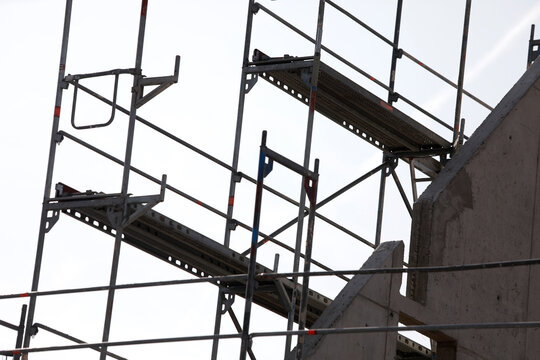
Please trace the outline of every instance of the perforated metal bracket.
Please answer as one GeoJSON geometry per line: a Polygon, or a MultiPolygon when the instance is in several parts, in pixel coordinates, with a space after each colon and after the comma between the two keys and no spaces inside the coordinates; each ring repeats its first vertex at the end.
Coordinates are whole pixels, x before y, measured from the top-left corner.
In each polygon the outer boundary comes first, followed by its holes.
{"type": "Polygon", "coordinates": [[[249,93],[253,87],[254,87],[258,80],[258,75],[257,73],[253,73],[251,74],[246,74],[245,86],[244,91],[245,94],[249,93]]]}
{"type": "Polygon", "coordinates": [[[385,177],[386,177],[390,176],[395,169],[397,167],[399,158],[398,157],[387,154],[385,154],[385,161],[387,164],[387,165],[384,172],[385,177]]]}
{"type": "Polygon", "coordinates": [[[139,80],[136,88],[134,89],[137,93],[136,109],[142,106],[165,90],[172,85],[178,82],[180,62],[180,57],[178,54],[175,58],[174,75],[170,76],[154,77],[144,77],[139,80]],[[144,95],[144,86],[158,86],[155,88],[146,95],[144,95]]]}
{"type": "Polygon", "coordinates": [[[226,290],[225,289],[222,293],[222,299],[221,304],[222,306],[220,311],[222,316],[226,313],[231,309],[233,304],[235,300],[235,294],[231,292],[226,292],[226,290]]]}
{"type": "Polygon", "coordinates": [[[51,230],[58,220],[59,218],[59,210],[49,210],[47,213],[47,219],[45,223],[45,232],[47,233],[51,230]]]}
{"type": "Polygon", "coordinates": [[[535,24],[531,25],[531,31],[529,43],[528,54],[527,65],[527,69],[533,63],[540,54],[540,39],[534,39],[535,28],[535,24]]]}
{"type": "Polygon", "coordinates": [[[273,169],[273,165],[274,163],[273,159],[269,158],[267,158],[267,162],[265,162],[264,168],[263,177],[265,177],[269,175],[273,169]]]}

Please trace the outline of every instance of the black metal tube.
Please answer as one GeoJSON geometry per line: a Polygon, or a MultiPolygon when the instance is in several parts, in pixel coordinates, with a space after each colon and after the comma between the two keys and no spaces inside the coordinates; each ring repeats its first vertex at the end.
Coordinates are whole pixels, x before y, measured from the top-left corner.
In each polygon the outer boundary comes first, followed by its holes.
{"type": "MultiPolygon", "coordinates": [[[[220,333],[222,313],[223,299],[224,297],[223,290],[220,286],[218,289],[218,296],[216,309],[215,318],[214,335],[219,335],[220,333]]],[[[219,343],[219,338],[214,338],[213,340],[212,347],[211,360],[215,360],[217,359],[219,343]]]]}
{"type": "Polygon", "coordinates": [[[242,333],[242,337],[240,355],[240,360],[246,360],[247,350],[251,347],[250,342],[249,331],[251,312],[255,283],[256,261],[258,232],[260,221],[263,189],[262,185],[264,181],[266,162],[266,155],[263,150],[263,149],[266,144],[266,131],[263,131],[259,160],[256,192],[254,210],[253,229],[252,233],[250,259],[248,270],[245,298],[245,306],[242,333]]]}
{"type": "MultiPolygon", "coordinates": [[[[66,0],[66,4],[64,22],[58,78],[54,112],[52,128],[49,151],[49,155],[44,192],[43,204],[47,202],[50,196],[56,151],[57,141],[57,135],[60,117],[63,91],[65,87],[64,79],[69,37],[72,7],[72,0],[66,0]]],[[[40,273],[44,246],[44,241],[47,224],[47,211],[43,205],[41,214],[41,219],[37,245],[36,254],[32,284],[32,291],[37,291],[39,284],[40,273]]],[[[31,296],[29,304],[23,346],[28,347],[30,343],[30,329],[33,323],[36,303],[36,298],[31,296]]]]}
{"type": "MultiPolygon", "coordinates": [[[[304,186],[308,188],[310,205],[307,230],[306,243],[305,248],[304,273],[309,273],[310,271],[314,232],[315,214],[318,185],[318,178],[311,181],[311,185],[308,179],[304,177],[304,186]]],[[[305,327],[307,316],[308,293],[309,289],[309,275],[303,278],[302,287],[302,291],[299,310],[299,314],[298,329],[302,331],[305,327]]],[[[303,359],[303,351],[304,337],[299,335],[298,340],[296,358],[300,360],[303,359]]],[[[319,166],[319,159],[315,160],[314,172],[318,174],[319,166]]]]}
{"type": "MultiPolygon", "coordinates": [[[[436,273],[499,269],[514,267],[540,265],[540,258],[532,258],[523,260],[511,260],[499,262],[478,263],[459,265],[433,266],[427,267],[391,268],[365,269],[342,270],[324,271],[312,271],[307,274],[303,272],[261,273],[256,275],[256,279],[263,280],[292,277],[313,276],[359,275],[374,274],[400,274],[414,272],[436,273]]],[[[150,287],[202,283],[208,282],[218,285],[229,282],[234,282],[247,279],[247,274],[237,274],[239,275],[216,276],[216,277],[161,281],[140,283],[115,285],[113,289],[128,289],[150,287]]],[[[0,300],[4,299],[8,299],[57,295],[87,292],[103,291],[108,290],[112,286],[99,286],[69,289],[30,292],[0,295],[0,300]]]]}
{"type": "Polygon", "coordinates": [[[405,205],[411,217],[412,217],[412,208],[409,202],[405,192],[399,178],[395,172],[396,171],[392,171],[392,176],[400,194],[405,205]]]}
{"type": "MultiPolygon", "coordinates": [[[[267,337],[301,335],[317,335],[363,333],[392,332],[403,332],[407,331],[426,332],[448,330],[489,329],[535,328],[540,328],[540,321],[529,321],[527,322],[500,322],[478,323],[446,324],[419,325],[407,326],[358,327],[342,328],[317,329],[289,331],[257,332],[250,334],[250,338],[261,337],[267,337]]],[[[211,340],[217,337],[221,339],[235,339],[240,337],[240,334],[223,334],[221,335],[207,335],[180,337],[120,341],[104,343],[79,344],[73,345],[30,348],[21,349],[26,353],[31,353],[68,350],[84,349],[96,346],[110,346],[108,347],[165,343],[195,341],[206,341],[211,340]]],[[[9,356],[22,352],[16,348],[11,350],[0,350],[0,355],[5,355],[9,356]]]]}
{"type": "Polygon", "coordinates": [[[233,217],[234,202],[235,196],[236,182],[235,177],[238,166],[243,118],[246,91],[247,75],[244,71],[248,65],[252,31],[254,10],[254,0],[248,0],[248,8],[243,58],[242,59],[242,76],[240,85],[238,106],[236,128],[232,164],[232,170],[230,182],[229,196],[227,206],[227,214],[224,235],[224,245],[229,248],[230,240],[230,231],[231,233],[230,222],[233,217]]]}
{"type": "MultiPolygon", "coordinates": [[[[35,326],[51,333],[69,340],[78,344],[87,344],[87,342],[81,340],[70,335],[57,330],[45,325],[39,323],[35,323],[34,326],[35,326]]],[[[120,360],[127,360],[127,359],[115,354],[111,352],[107,352],[107,355],[113,358],[120,360]]],[[[101,350],[102,349],[98,346],[92,346],[89,348],[100,352],[101,350]]]]}
{"type": "MultiPolygon", "coordinates": [[[[352,20],[360,25],[377,37],[386,43],[391,46],[393,46],[393,45],[392,41],[385,37],[381,34],[353,15],[352,14],[330,0],[326,0],[327,3],[348,17],[352,20]]],[[[398,1],[401,2],[401,0],[398,1]]]]}
{"type": "MultiPolygon", "coordinates": [[[[27,305],[26,304],[22,306],[20,319],[19,326],[17,330],[17,335],[15,348],[21,348],[22,346],[23,339],[24,335],[24,329],[25,331],[24,325],[26,318],[27,309],[27,305]]],[[[15,360],[19,360],[20,359],[20,355],[16,355],[12,358],[15,360]]]]}
{"type": "Polygon", "coordinates": [[[394,40],[392,44],[392,57],[391,64],[389,85],[390,89],[388,96],[388,104],[392,105],[395,100],[393,95],[394,91],[396,67],[397,65],[397,60],[399,56],[399,41],[400,29],[402,10],[402,4],[403,0],[398,0],[397,5],[395,27],[394,36],[394,40]]]}
{"type": "MultiPolygon", "coordinates": [[[[139,86],[139,82],[142,77],[141,71],[147,11],[148,4],[148,0],[141,0],[141,6],[135,65],[135,73],[133,83],[129,121],[128,127],[121,192],[123,198],[127,200],[131,162],[137,106],[137,98],[143,95],[138,92],[143,90],[139,86]]],[[[111,268],[110,285],[114,286],[116,282],[118,270],[123,228],[123,224],[117,224],[115,242],[111,268]]],[[[114,288],[111,288],[108,293],[103,332],[102,341],[108,342],[114,301],[114,288]]],[[[122,223],[128,216],[127,201],[124,201],[122,212],[122,223]]],[[[107,356],[107,346],[101,348],[100,360],[105,360],[107,356]]]]}
{"type": "Polygon", "coordinates": [[[19,330],[19,328],[18,326],[2,320],[0,320],[0,326],[3,326],[12,330],[17,331],[19,330]]]}
{"type": "Polygon", "coordinates": [[[462,42],[459,73],[457,88],[456,104],[455,113],[453,135],[452,144],[455,145],[458,139],[460,130],[459,128],[461,116],[461,111],[465,68],[468,37],[470,16],[471,8],[471,0],[466,0],[466,5],[465,9],[464,22],[462,42]]]}
{"type": "MultiPolygon", "coordinates": [[[[312,68],[312,72],[310,84],[310,91],[308,116],[306,130],[303,167],[307,169],[309,165],[311,150],[314,117],[317,98],[319,72],[321,59],[322,39],[324,18],[325,0],[319,0],[318,13],[314,53],[314,58],[312,68]]],[[[301,249],[306,192],[302,181],[300,193],[295,249],[293,264],[293,271],[298,271],[301,249]]],[[[294,288],[291,298],[291,308],[289,312],[287,324],[287,330],[291,330],[294,323],[295,310],[297,293],[297,286],[298,278],[293,276],[294,288]]],[[[285,358],[290,350],[291,338],[289,335],[286,339],[285,350],[285,358]]]]}
{"type": "MultiPolygon", "coordinates": [[[[451,86],[456,89],[459,87],[454,83],[446,77],[436,71],[412,55],[405,51],[406,50],[401,49],[404,56],[408,58],[412,61],[440,79],[451,86]]],[[[493,108],[483,101],[469,92],[463,89],[463,93],[492,112],[493,108]]]]}
{"type": "MultiPolygon", "coordinates": [[[[388,174],[388,166],[381,169],[380,175],[379,194],[377,216],[376,224],[375,241],[375,247],[379,247],[381,237],[382,229],[382,224],[384,207],[384,203],[386,184],[386,178],[388,174]]],[[[387,155],[383,153],[383,164],[387,164],[388,159],[387,155]]]]}

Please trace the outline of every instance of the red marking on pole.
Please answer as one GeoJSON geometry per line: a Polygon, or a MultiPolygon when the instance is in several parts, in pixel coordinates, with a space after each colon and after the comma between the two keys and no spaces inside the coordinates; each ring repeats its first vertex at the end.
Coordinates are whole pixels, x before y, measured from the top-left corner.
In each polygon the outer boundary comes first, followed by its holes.
{"type": "Polygon", "coordinates": [[[148,0],[143,0],[142,3],[141,12],[141,16],[146,16],[147,12],[147,10],[148,0]]]}
{"type": "Polygon", "coordinates": [[[373,81],[375,80],[375,78],[371,76],[368,78],[373,81]]]}
{"type": "Polygon", "coordinates": [[[234,206],[234,196],[230,196],[229,199],[228,205],[230,206],[234,206]]]}
{"type": "Polygon", "coordinates": [[[418,63],[420,66],[424,66],[424,64],[422,62],[418,61],[418,63]]]}
{"type": "Polygon", "coordinates": [[[60,117],[61,106],[60,108],[60,106],[56,106],[54,110],[54,116],[56,117],[60,117]]]}
{"type": "Polygon", "coordinates": [[[17,350],[15,350],[11,352],[13,353],[11,354],[16,355],[21,355],[21,351],[17,350]]]}
{"type": "Polygon", "coordinates": [[[311,94],[310,105],[310,111],[314,111],[315,109],[316,98],[317,94],[316,90],[312,90],[311,94]]]}
{"type": "Polygon", "coordinates": [[[316,330],[308,330],[308,335],[316,335],[317,334],[316,330]]]}
{"type": "Polygon", "coordinates": [[[28,297],[29,295],[29,293],[23,293],[18,296],[22,297],[28,297]]]}
{"type": "Polygon", "coordinates": [[[196,204],[201,205],[202,205],[202,202],[198,200],[197,199],[196,204]]]}
{"type": "Polygon", "coordinates": [[[389,111],[393,112],[393,107],[382,100],[380,101],[380,105],[389,111]]]}

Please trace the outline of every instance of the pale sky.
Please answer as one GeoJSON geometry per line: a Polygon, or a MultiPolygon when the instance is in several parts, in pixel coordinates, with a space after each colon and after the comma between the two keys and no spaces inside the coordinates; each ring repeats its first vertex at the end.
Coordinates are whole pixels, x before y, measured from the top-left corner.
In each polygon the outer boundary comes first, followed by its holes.
{"type": "MultiPolygon", "coordinates": [[[[65,4],[63,0],[0,0],[0,49],[2,129],[0,145],[3,169],[0,186],[3,202],[0,219],[0,294],[30,292],[50,138],[65,4]]],[[[182,56],[179,82],[142,108],[138,114],[229,164],[232,157],[247,7],[247,0],[195,1],[150,0],[142,72],[149,76],[171,75],[176,54],[182,56]]],[[[464,87],[494,107],[525,71],[530,24],[540,25],[540,5],[534,0],[473,0],[464,87]]],[[[213,334],[217,289],[214,285],[190,285],[173,287],[117,291],[110,340],[120,340],[213,334]]],[[[74,1],[66,73],[73,74],[133,67],[140,1],[74,1]]],[[[46,237],[40,289],[45,290],[108,284],[114,239],[63,216],[46,237]]],[[[307,109],[261,79],[247,96],[239,170],[255,178],[261,131],[268,130],[268,146],[302,164],[307,109]]],[[[220,210],[226,212],[229,172],[138,124],[135,131],[133,165],[158,178],[166,172],[170,184],[220,210]]],[[[465,1],[404,0],[400,47],[452,80],[457,81],[465,1]]],[[[320,158],[320,200],[379,164],[382,156],[378,150],[317,114],[313,136],[312,159],[320,158]]],[[[38,298],[35,320],[89,342],[100,342],[107,292],[38,298]]],[[[327,5],[323,43],[383,82],[388,83],[391,49],[327,5]]],[[[77,189],[119,193],[122,169],[66,139],[58,147],[53,183],[63,182],[77,189]]],[[[395,90],[452,124],[454,115],[455,91],[404,57],[398,63],[395,90]]],[[[319,212],[373,242],[374,238],[379,174],[322,208],[319,212]]],[[[359,269],[372,250],[321,221],[316,221],[313,257],[336,269],[359,269]]],[[[255,17],[251,50],[258,48],[272,56],[312,56],[313,46],[260,11],[255,17]]],[[[121,251],[118,283],[186,278],[190,275],[124,244],[121,251]]],[[[169,192],[164,203],[155,209],[221,243],[225,225],[224,220],[169,192]]],[[[110,127],[77,132],[69,123],[72,86],[64,94],[60,128],[79,137],[123,160],[126,118],[120,114],[110,127]]],[[[130,359],[164,358],[209,359],[211,342],[200,342],[115,348],[111,350],[130,359]]],[[[387,37],[392,39],[396,0],[373,1],[335,0],[340,5],[387,37]]],[[[388,181],[382,241],[403,240],[408,250],[410,218],[392,181],[388,181]]],[[[260,2],[314,38],[318,0],[265,0],[260,2]]],[[[265,192],[260,231],[270,233],[297,214],[297,209],[265,192]]],[[[255,187],[244,180],[238,185],[234,217],[251,226],[255,187]]],[[[301,179],[277,165],[265,183],[298,200],[301,179]]],[[[110,109],[80,94],[76,120],[81,123],[101,122],[108,118],[110,109]]],[[[255,306],[251,331],[285,330],[287,321],[255,306]]],[[[385,100],[386,92],[323,52],[322,60],[385,100]]],[[[258,360],[283,357],[283,339],[257,339],[253,347],[258,360]]],[[[467,119],[466,131],[469,136],[489,112],[465,97],[461,115],[467,119]]],[[[280,271],[291,271],[292,257],[269,243],[260,249],[257,260],[272,268],[275,252],[280,252],[280,271]]],[[[25,299],[0,300],[0,319],[17,324],[25,299]]],[[[97,352],[85,350],[32,355],[31,359],[97,359],[97,352]]],[[[158,193],[159,187],[133,174],[128,191],[137,196],[158,193]]],[[[333,298],[345,284],[339,279],[312,280],[312,288],[333,298]]],[[[231,247],[240,252],[249,247],[251,234],[239,228],[232,234],[231,247]]],[[[42,330],[31,342],[32,347],[70,343],[42,330]]],[[[220,342],[220,359],[237,358],[241,342],[230,340],[220,342]]],[[[399,101],[396,106],[448,139],[452,136],[399,101]]],[[[118,96],[120,105],[129,105],[131,76],[122,76],[118,96]]],[[[0,327],[0,351],[14,347],[16,333],[0,327]]],[[[86,82],[108,97],[112,96],[112,80],[86,82]]],[[[407,164],[397,167],[403,185],[411,199],[407,164]]],[[[294,244],[295,227],[277,238],[290,245],[294,244]]],[[[235,332],[229,317],[222,318],[222,334],[235,332]]],[[[233,307],[240,320],[243,315],[243,299],[238,296],[233,307]]]]}

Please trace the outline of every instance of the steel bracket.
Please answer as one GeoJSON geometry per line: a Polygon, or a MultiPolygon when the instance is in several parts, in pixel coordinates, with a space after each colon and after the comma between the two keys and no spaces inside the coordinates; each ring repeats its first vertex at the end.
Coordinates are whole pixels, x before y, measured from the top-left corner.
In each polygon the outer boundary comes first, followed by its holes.
{"type": "Polygon", "coordinates": [[[62,142],[64,138],[63,134],[62,134],[59,132],[58,131],[55,135],[54,140],[58,145],[62,142]]]}
{"type": "Polygon", "coordinates": [[[172,85],[178,82],[180,62],[180,56],[176,55],[175,62],[174,73],[172,76],[152,77],[143,77],[138,79],[137,85],[135,90],[137,95],[136,108],[138,108],[145,104],[159,94],[172,85]],[[158,86],[155,88],[146,95],[144,95],[144,86],[158,86]]]}
{"type": "Polygon", "coordinates": [[[257,14],[260,9],[260,8],[259,4],[255,2],[255,4],[254,2],[251,8],[251,10],[253,14],[257,14]]]}
{"type": "Polygon", "coordinates": [[[231,292],[225,292],[225,290],[222,294],[222,302],[221,315],[223,315],[228,312],[231,308],[235,300],[235,294],[231,292]]]}
{"type": "Polygon", "coordinates": [[[391,92],[389,96],[390,103],[391,102],[396,102],[398,101],[400,97],[399,93],[395,92],[391,92]]]}
{"type": "Polygon", "coordinates": [[[270,174],[273,169],[273,166],[274,160],[270,158],[268,158],[268,162],[265,162],[263,176],[264,178],[270,174]]]}
{"type": "Polygon", "coordinates": [[[386,177],[390,176],[395,169],[397,167],[399,158],[388,154],[385,154],[385,162],[387,163],[387,167],[386,165],[384,172],[385,177],[386,177]]]}
{"type": "Polygon", "coordinates": [[[229,219],[227,222],[227,229],[232,231],[236,230],[238,223],[235,219],[229,219]]]}
{"type": "MultiPolygon", "coordinates": [[[[166,188],[167,175],[163,174],[162,177],[160,194],[151,196],[150,195],[149,200],[143,201],[147,203],[137,208],[134,213],[131,214],[121,226],[126,227],[138,218],[143,215],[149,210],[159,203],[163,202],[166,188]]],[[[142,200],[139,204],[142,204],[142,200]]]]}
{"type": "Polygon", "coordinates": [[[318,177],[316,178],[310,179],[309,177],[305,176],[304,177],[304,188],[309,199],[311,203],[315,200],[317,189],[318,181],[318,177]]]}
{"type": "Polygon", "coordinates": [[[234,172],[232,176],[232,181],[234,181],[236,183],[240,183],[244,175],[242,172],[234,172]]]}
{"type": "Polygon", "coordinates": [[[246,94],[250,92],[253,87],[254,87],[258,80],[258,75],[257,73],[253,73],[251,74],[246,74],[245,86],[244,93],[246,94]]]}
{"type": "Polygon", "coordinates": [[[529,44],[528,52],[527,67],[529,67],[536,59],[540,54],[540,39],[534,39],[535,28],[535,24],[531,25],[531,30],[529,44]]]}
{"type": "Polygon", "coordinates": [[[58,220],[59,218],[60,211],[58,210],[51,210],[49,211],[48,212],[47,219],[45,223],[45,232],[47,233],[51,230],[58,220]],[[49,214],[50,212],[50,216],[49,214]]]}

